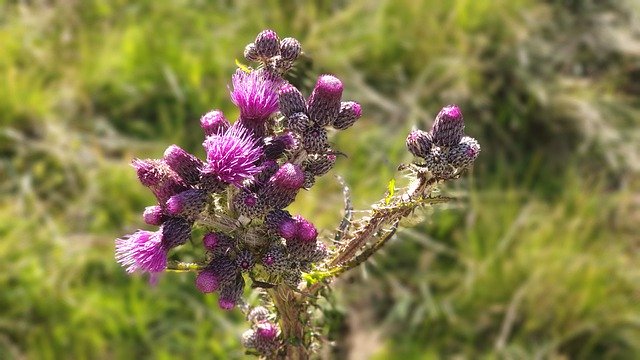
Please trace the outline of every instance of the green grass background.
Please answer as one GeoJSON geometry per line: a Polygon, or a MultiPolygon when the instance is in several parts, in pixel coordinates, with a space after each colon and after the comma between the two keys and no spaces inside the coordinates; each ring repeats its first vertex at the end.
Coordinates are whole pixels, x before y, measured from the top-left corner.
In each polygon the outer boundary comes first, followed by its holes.
{"type": "MultiPolygon", "coordinates": [[[[144,226],[140,213],[153,196],[138,184],[128,162],[134,157],[158,157],[173,142],[202,156],[199,116],[211,108],[221,108],[233,119],[238,113],[227,97],[230,77],[246,43],[265,27],[300,40],[307,55],[294,72],[298,83],[309,89],[318,73],[334,73],[345,82],[345,97],[362,102],[365,115],[355,127],[336,135],[332,140],[349,158],[341,158],[333,173],[342,175],[352,188],[355,206],[362,209],[382,196],[399,163],[410,161],[403,140],[412,125],[427,129],[441,105],[456,103],[464,109],[468,135],[478,138],[484,148],[471,174],[442,188],[462,200],[423,212],[423,222],[401,232],[374,260],[337,285],[335,315],[343,328],[333,333],[338,345],[333,357],[352,355],[382,359],[483,358],[490,359],[601,358],[632,359],[640,357],[640,86],[640,6],[634,0],[535,0],[261,1],[137,1],[114,0],[0,1],[0,359],[243,358],[238,338],[245,326],[239,313],[218,310],[215,298],[194,291],[193,274],[169,274],[153,289],[142,278],[128,276],[113,260],[114,238],[144,226]]],[[[340,216],[341,196],[337,182],[328,176],[291,206],[331,233],[340,216]]]]}

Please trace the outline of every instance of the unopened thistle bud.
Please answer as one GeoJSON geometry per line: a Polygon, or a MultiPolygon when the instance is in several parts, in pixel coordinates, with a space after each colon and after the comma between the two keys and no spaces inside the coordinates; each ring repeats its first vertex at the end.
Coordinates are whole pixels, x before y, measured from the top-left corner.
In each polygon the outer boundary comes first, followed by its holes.
{"type": "Polygon", "coordinates": [[[278,170],[280,167],[275,160],[266,160],[260,165],[261,169],[259,173],[254,176],[254,183],[258,186],[264,185],[278,170]]]}
{"type": "Polygon", "coordinates": [[[203,293],[211,293],[218,290],[220,283],[215,271],[211,269],[206,269],[198,273],[195,280],[196,286],[199,291],[203,293]]]}
{"type": "Polygon", "coordinates": [[[255,259],[253,255],[249,250],[246,249],[239,252],[237,257],[236,258],[236,264],[241,271],[246,271],[244,272],[251,270],[255,264],[255,259]]]}
{"type": "Polygon", "coordinates": [[[303,134],[309,129],[313,127],[313,122],[309,118],[304,112],[297,112],[287,117],[287,125],[289,129],[299,134],[303,134]]]}
{"type": "Polygon", "coordinates": [[[261,216],[265,210],[263,202],[259,200],[258,196],[254,193],[250,191],[246,190],[242,190],[234,197],[233,202],[235,208],[238,213],[245,216],[249,218],[256,218],[261,216]]]}
{"type": "Polygon", "coordinates": [[[192,223],[186,219],[174,217],[170,217],[163,223],[160,229],[162,236],[162,242],[164,246],[168,249],[181,245],[185,244],[189,240],[191,236],[191,229],[192,223]]]}
{"type": "Polygon", "coordinates": [[[306,106],[304,98],[301,92],[294,86],[289,83],[286,83],[280,88],[278,93],[279,97],[278,98],[279,110],[284,116],[289,117],[294,114],[299,112],[303,113],[306,112],[306,106]]]}
{"type": "Polygon", "coordinates": [[[170,197],[187,189],[186,185],[180,177],[167,165],[165,161],[146,159],[145,160],[135,159],[131,164],[136,170],[139,179],[142,184],[148,187],[154,194],[161,205],[165,204],[170,197]]]}
{"type": "Polygon", "coordinates": [[[167,217],[164,213],[162,207],[155,205],[157,206],[152,206],[146,207],[143,214],[143,218],[145,222],[150,225],[160,226],[167,217]]]}
{"type": "Polygon", "coordinates": [[[269,235],[276,238],[281,237],[287,239],[293,239],[297,234],[298,229],[296,221],[292,217],[288,211],[277,209],[269,212],[265,217],[264,225],[269,235]]]}
{"type": "Polygon", "coordinates": [[[456,168],[460,169],[464,169],[470,167],[478,156],[480,151],[480,145],[475,139],[471,137],[466,136],[461,139],[460,143],[450,149],[448,156],[448,160],[451,165],[456,168]]]}
{"type": "Polygon", "coordinates": [[[432,147],[432,143],[431,134],[421,130],[417,129],[411,131],[407,137],[406,142],[407,149],[415,156],[419,157],[426,158],[430,151],[432,147]]]}
{"type": "Polygon", "coordinates": [[[231,310],[236,305],[240,302],[243,292],[245,283],[243,277],[238,273],[234,282],[230,283],[222,283],[219,291],[220,293],[218,303],[219,307],[224,310],[231,310]]]}
{"type": "Polygon", "coordinates": [[[295,267],[289,266],[285,272],[281,275],[282,279],[285,284],[294,288],[297,288],[300,283],[302,280],[302,276],[301,271],[300,269],[295,267]]]}
{"type": "Polygon", "coordinates": [[[305,161],[303,165],[306,172],[311,172],[315,176],[321,176],[325,174],[332,169],[335,164],[336,160],[336,155],[332,154],[310,154],[305,161]]]}
{"type": "Polygon", "coordinates": [[[278,325],[268,322],[264,322],[256,325],[255,334],[255,349],[263,355],[267,356],[273,354],[277,350],[279,346],[279,342],[277,338],[279,333],[278,325]]]}
{"type": "Polygon", "coordinates": [[[309,262],[315,263],[320,262],[327,258],[329,254],[329,250],[325,244],[319,241],[316,243],[316,247],[314,250],[310,255],[308,259],[309,262]]]}
{"type": "Polygon", "coordinates": [[[316,124],[320,126],[325,126],[332,123],[338,116],[341,106],[341,100],[343,88],[342,82],[337,78],[331,75],[321,75],[318,79],[314,89],[308,100],[308,115],[314,122],[316,124]]]}
{"type": "Polygon", "coordinates": [[[264,30],[258,34],[254,42],[256,50],[258,56],[264,59],[270,58],[279,54],[280,43],[277,34],[272,30],[264,30]]]}
{"type": "Polygon", "coordinates": [[[248,349],[255,349],[256,345],[256,334],[254,330],[252,329],[251,329],[244,331],[241,337],[241,342],[244,347],[248,349]]]}
{"type": "Polygon", "coordinates": [[[244,57],[249,61],[254,61],[254,62],[259,60],[259,56],[256,47],[254,43],[250,43],[245,47],[244,52],[244,57]]]}
{"type": "Polygon", "coordinates": [[[437,145],[437,146],[450,147],[457,145],[460,141],[464,132],[464,122],[462,113],[459,107],[455,105],[450,105],[445,107],[440,111],[435,120],[432,127],[431,132],[433,143],[437,145]]]}
{"type": "Polygon", "coordinates": [[[219,232],[212,232],[206,234],[203,238],[203,245],[213,256],[226,255],[234,248],[235,244],[235,240],[231,237],[223,233],[219,232]]]}
{"type": "Polygon", "coordinates": [[[264,138],[264,144],[263,149],[264,155],[267,160],[275,160],[282,156],[285,152],[293,150],[297,144],[297,140],[295,136],[290,132],[285,133],[277,136],[271,136],[264,138]]]}
{"type": "Polygon", "coordinates": [[[446,152],[442,149],[440,147],[434,146],[430,151],[425,158],[425,163],[428,169],[434,177],[443,179],[448,177],[452,174],[453,170],[448,161],[446,152]]]}
{"type": "Polygon", "coordinates": [[[269,314],[270,314],[268,309],[262,306],[257,306],[253,308],[252,308],[249,313],[247,317],[250,322],[255,323],[260,323],[268,320],[269,314]]]}
{"type": "Polygon", "coordinates": [[[204,209],[207,202],[207,194],[204,190],[198,189],[189,189],[173,196],[166,202],[166,208],[168,213],[173,216],[179,216],[194,220],[195,220],[204,209]]]}
{"type": "Polygon", "coordinates": [[[277,187],[286,189],[291,190],[295,190],[300,189],[304,181],[304,175],[303,171],[300,166],[295,164],[289,163],[284,163],[279,169],[271,178],[269,182],[277,187]]]}
{"type": "Polygon", "coordinates": [[[281,40],[280,45],[280,54],[283,60],[290,61],[295,61],[301,53],[301,45],[299,41],[294,38],[288,37],[281,40]]]}
{"type": "Polygon", "coordinates": [[[338,115],[331,125],[336,129],[341,130],[346,129],[350,127],[361,117],[362,113],[360,104],[352,101],[342,102],[338,115]]]}
{"type": "Polygon", "coordinates": [[[299,215],[297,215],[293,218],[296,222],[297,232],[296,237],[303,242],[308,243],[315,242],[318,236],[318,232],[314,224],[311,223],[311,222],[299,215]]]}
{"type": "Polygon", "coordinates": [[[280,244],[273,244],[262,257],[261,262],[266,272],[271,275],[276,275],[281,274],[287,269],[289,262],[287,253],[285,248],[280,244]]]}
{"type": "Polygon", "coordinates": [[[231,126],[229,122],[225,117],[221,110],[211,110],[202,116],[200,120],[200,125],[204,132],[206,136],[221,133],[227,130],[231,126]]]}
{"type": "Polygon", "coordinates": [[[328,142],[328,138],[326,129],[320,126],[315,125],[305,131],[302,135],[302,144],[307,153],[324,153],[329,146],[328,142]]]}
{"type": "Polygon", "coordinates": [[[203,162],[193,155],[176,145],[171,145],[166,150],[164,154],[164,159],[168,166],[175,172],[176,172],[185,183],[192,186],[198,184],[200,180],[200,170],[204,164],[203,162]]]}

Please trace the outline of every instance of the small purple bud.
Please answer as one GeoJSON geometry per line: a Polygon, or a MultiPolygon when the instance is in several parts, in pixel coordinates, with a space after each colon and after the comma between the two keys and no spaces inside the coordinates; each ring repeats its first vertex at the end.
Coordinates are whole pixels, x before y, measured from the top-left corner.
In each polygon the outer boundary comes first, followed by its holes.
{"type": "Polygon", "coordinates": [[[150,206],[146,207],[143,214],[143,218],[145,222],[150,225],[154,225],[158,226],[162,224],[166,217],[163,212],[163,210],[160,206],[156,205],[157,206],[150,206]]]}
{"type": "Polygon", "coordinates": [[[210,269],[206,269],[197,274],[196,281],[196,288],[203,293],[210,293],[216,291],[219,287],[220,283],[214,271],[210,269]]]}
{"type": "Polygon", "coordinates": [[[191,238],[191,229],[192,223],[185,219],[173,217],[167,219],[162,225],[160,229],[162,236],[162,243],[165,248],[170,249],[184,244],[191,238]]]}
{"type": "Polygon", "coordinates": [[[459,169],[463,169],[471,167],[478,156],[480,152],[480,146],[478,142],[472,137],[465,136],[461,139],[460,143],[452,147],[449,152],[448,156],[448,160],[450,164],[454,167],[459,169]]]}
{"type": "Polygon", "coordinates": [[[406,145],[409,152],[416,156],[424,158],[428,155],[432,147],[432,143],[431,134],[421,130],[417,129],[411,131],[408,135],[406,141],[406,145]]]}
{"type": "Polygon", "coordinates": [[[244,272],[251,270],[255,264],[255,259],[251,251],[245,249],[245,250],[240,251],[236,259],[236,264],[241,271],[246,271],[244,272]]]}
{"type": "Polygon", "coordinates": [[[276,186],[282,188],[290,190],[296,190],[301,188],[304,182],[304,173],[300,166],[295,164],[289,163],[284,163],[280,168],[271,178],[270,181],[272,183],[276,186]]]}
{"type": "Polygon", "coordinates": [[[305,133],[309,129],[313,126],[313,122],[309,118],[304,112],[297,112],[287,117],[288,122],[287,125],[289,129],[299,134],[305,133]]]}
{"type": "Polygon", "coordinates": [[[154,194],[161,205],[165,204],[168,199],[172,196],[187,189],[186,185],[180,177],[164,161],[147,159],[143,160],[138,159],[134,159],[132,165],[136,170],[138,177],[142,184],[148,187],[154,194]]]}
{"type": "Polygon", "coordinates": [[[288,264],[288,260],[286,250],[281,244],[277,244],[271,246],[268,251],[264,254],[261,261],[267,273],[271,275],[275,275],[283,273],[287,268],[288,264]]]}
{"type": "Polygon", "coordinates": [[[212,232],[206,234],[203,238],[203,244],[206,249],[214,255],[227,255],[228,253],[235,244],[235,242],[233,238],[223,233],[219,232],[212,232]]]}
{"type": "Polygon", "coordinates": [[[272,30],[264,30],[258,34],[254,42],[256,49],[258,55],[263,58],[266,59],[270,58],[279,54],[279,48],[280,46],[278,37],[276,33],[272,30]]]}
{"type": "Polygon", "coordinates": [[[241,342],[244,347],[248,349],[255,349],[256,345],[256,332],[252,329],[251,329],[244,331],[241,337],[241,342]]]}
{"type": "Polygon", "coordinates": [[[257,324],[256,329],[256,333],[258,337],[259,341],[271,341],[275,340],[279,332],[278,328],[275,324],[268,322],[257,324]]]}
{"type": "Polygon", "coordinates": [[[289,117],[298,112],[303,113],[306,111],[306,106],[304,98],[301,92],[294,86],[289,83],[287,83],[279,88],[278,96],[279,110],[284,116],[289,117]]]}
{"type": "Polygon", "coordinates": [[[131,165],[135,168],[138,178],[142,185],[149,187],[155,186],[159,184],[165,176],[163,167],[166,165],[162,161],[153,159],[134,159],[131,165]]]}
{"type": "Polygon", "coordinates": [[[167,202],[166,205],[167,212],[171,215],[176,216],[181,216],[195,220],[205,207],[207,200],[207,194],[204,190],[198,189],[189,189],[171,197],[167,202]]]}
{"type": "Polygon", "coordinates": [[[294,220],[296,221],[297,231],[297,238],[306,243],[311,243],[316,241],[318,234],[316,227],[310,222],[299,215],[295,215],[294,220]]]}
{"type": "Polygon", "coordinates": [[[259,56],[256,47],[254,43],[250,43],[245,47],[244,52],[244,57],[249,61],[254,61],[254,62],[259,60],[259,56]]]}
{"type": "Polygon", "coordinates": [[[339,113],[335,120],[334,120],[332,124],[335,129],[342,130],[346,129],[350,127],[361,117],[362,113],[360,104],[352,101],[342,102],[339,113]]]}
{"type": "Polygon", "coordinates": [[[200,125],[204,132],[206,136],[220,133],[225,131],[231,126],[229,122],[225,117],[222,111],[215,109],[217,110],[212,110],[203,115],[200,120],[200,125]]]}
{"type": "Polygon", "coordinates": [[[459,107],[455,105],[448,105],[441,110],[434,121],[431,132],[433,143],[438,146],[449,147],[457,145],[460,141],[464,132],[464,122],[462,113],[459,107]]]}
{"type": "Polygon", "coordinates": [[[341,107],[341,100],[343,88],[342,82],[334,76],[330,75],[321,75],[318,79],[314,89],[308,100],[308,115],[314,122],[320,126],[325,126],[333,122],[338,115],[341,107]]]}
{"type": "Polygon", "coordinates": [[[234,197],[233,202],[235,208],[238,213],[245,216],[249,218],[255,218],[259,217],[264,213],[265,209],[264,204],[260,200],[256,194],[250,191],[244,190],[241,191],[234,197]]]}
{"type": "Polygon", "coordinates": [[[269,235],[275,237],[282,237],[286,239],[291,239],[296,236],[297,232],[297,227],[296,222],[287,211],[278,209],[269,212],[265,217],[264,224],[269,235]]]}
{"type": "Polygon", "coordinates": [[[281,40],[280,45],[280,53],[283,60],[290,61],[295,61],[301,53],[301,45],[299,41],[294,38],[288,37],[281,40]]]}
{"type": "Polygon", "coordinates": [[[245,283],[243,277],[239,275],[235,277],[235,281],[228,283],[221,283],[219,300],[218,303],[220,308],[224,310],[230,310],[238,304],[243,293],[245,283]]]}
{"type": "Polygon", "coordinates": [[[265,321],[268,320],[269,314],[269,310],[266,308],[262,306],[257,306],[253,308],[252,308],[249,313],[247,317],[250,322],[255,323],[260,323],[265,321]]]}
{"type": "Polygon", "coordinates": [[[180,176],[185,183],[192,186],[198,184],[200,180],[200,170],[204,164],[203,162],[193,155],[176,145],[171,145],[166,150],[164,154],[164,159],[168,166],[180,176]]]}
{"type": "Polygon", "coordinates": [[[432,174],[435,178],[445,179],[449,177],[453,172],[453,170],[447,159],[447,154],[441,147],[433,146],[430,151],[425,158],[425,163],[428,169],[432,174]]]}

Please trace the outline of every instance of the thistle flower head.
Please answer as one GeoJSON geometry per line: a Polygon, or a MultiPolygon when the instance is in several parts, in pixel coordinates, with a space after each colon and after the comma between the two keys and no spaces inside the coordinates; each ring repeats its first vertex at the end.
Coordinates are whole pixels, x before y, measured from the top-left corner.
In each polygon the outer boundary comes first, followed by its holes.
{"type": "Polygon", "coordinates": [[[333,122],[337,117],[341,107],[341,100],[343,88],[343,84],[339,79],[332,75],[321,75],[317,81],[314,89],[308,100],[308,115],[315,123],[321,126],[327,125],[333,122]]]}
{"type": "Polygon", "coordinates": [[[277,35],[275,31],[268,29],[264,30],[258,34],[254,42],[258,55],[263,58],[270,58],[279,54],[280,42],[277,35]]]}
{"type": "Polygon", "coordinates": [[[278,108],[278,97],[277,92],[282,81],[268,72],[260,70],[256,70],[249,73],[239,69],[232,77],[233,90],[231,92],[231,98],[234,104],[239,107],[241,119],[251,122],[260,123],[268,119],[278,108]]]}
{"type": "Polygon", "coordinates": [[[252,179],[254,174],[258,173],[261,169],[255,164],[262,154],[262,150],[257,144],[256,140],[249,131],[240,124],[235,124],[230,128],[226,132],[208,136],[203,144],[207,154],[207,162],[202,170],[202,175],[213,175],[223,182],[235,185],[236,187],[240,187],[243,180],[248,179],[252,179]]]}
{"type": "Polygon", "coordinates": [[[153,225],[160,226],[166,217],[161,206],[156,205],[154,206],[150,206],[146,207],[143,213],[143,218],[146,224],[153,225]]]}
{"type": "Polygon", "coordinates": [[[189,185],[196,185],[200,180],[200,170],[203,165],[203,162],[195,156],[174,144],[168,147],[165,151],[163,159],[169,167],[172,170],[179,175],[184,182],[189,185]]]}
{"type": "Polygon", "coordinates": [[[280,40],[280,53],[283,60],[289,61],[293,61],[297,59],[301,52],[301,45],[299,41],[294,38],[288,37],[280,40]]]}
{"type": "Polygon", "coordinates": [[[432,143],[431,134],[421,130],[417,129],[411,131],[408,135],[406,139],[406,145],[408,150],[415,156],[425,158],[429,153],[432,147],[432,143]]]}
{"type": "Polygon", "coordinates": [[[216,291],[219,287],[220,284],[218,278],[215,273],[215,272],[210,269],[206,269],[197,274],[196,280],[196,288],[203,293],[210,293],[216,291]]]}
{"type": "Polygon", "coordinates": [[[305,219],[302,216],[298,215],[294,217],[295,222],[296,220],[297,235],[296,237],[300,240],[305,243],[315,242],[318,234],[316,227],[309,221],[305,219]]]}
{"type": "Polygon", "coordinates": [[[359,103],[352,101],[348,101],[346,102],[341,102],[340,109],[337,117],[333,120],[332,125],[335,128],[339,130],[343,130],[350,127],[361,117],[362,113],[361,107],[359,103]]]}
{"type": "Polygon", "coordinates": [[[290,163],[284,163],[280,168],[271,178],[270,181],[272,183],[276,186],[282,188],[290,190],[296,190],[301,188],[304,182],[304,173],[301,167],[298,165],[290,163]]]}
{"type": "Polygon", "coordinates": [[[457,105],[447,105],[437,115],[432,127],[431,132],[433,143],[438,146],[449,147],[457,145],[460,141],[464,132],[464,122],[462,113],[460,109],[457,105]]]}
{"type": "Polygon", "coordinates": [[[138,271],[147,272],[153,275],[164,271],[167,265],[167,251],[165,247],[162,243],[162,233],[159,231],[154,232],[140,230],[130,235],[116,240],[115,257],[118,263],[124,267],[129,274],[138,271]]]}

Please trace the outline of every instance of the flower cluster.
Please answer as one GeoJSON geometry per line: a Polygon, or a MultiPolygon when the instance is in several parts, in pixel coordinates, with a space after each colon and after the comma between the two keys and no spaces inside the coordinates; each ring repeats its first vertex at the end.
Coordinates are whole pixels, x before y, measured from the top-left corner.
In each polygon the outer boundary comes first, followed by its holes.
{"type": "Polygon", "coordinates": [[[430,131],[414,130],[409,133],[406,140],[406,146],[413,155],[425,160],[424,166],[431,172],[434,177],[441,179],[446,179],[459,172],[472,166],[480,151],[480,145],[474,138],[464,135],[464,122],[462,113],[459,107],[455,105],[450,105],[445,107],[438,113],[430,131]]]}
{"type": "MultiPolygon", "coordinates": [[[[201,117],[200,124],[205,136],[203,145],[207,158],[203,160],[175,145],[171,145],[160,159],[135,159],[133,165],[141,183],[152,191],[158,203],[145,209],[143,217],[147,224],[160,227],[156,232],[141,230],[116,240],[116,260],[130,272],[146,272],[155,281],[160,273],[167,269],[169,252],[190,240],[193,227],[203,229],[205,234],[202,239],[203,256],[195,282],[197,288],[204,293],[218,292],[220,308],[230,309],[241,303],[246,280],[250,279],[273,285],[284,284],[296,288],[301,282],[302,272],[309,271],[328,256],[329,250],[318,238],[318,231],[311,221],[299,215],[292,215],[284,209],[292,203],[301,189],[310,188],[317,177],[326,174],[335,164],[336,156],[328,141],[327,127],[343,130],[351,126],[362,115],[359,103],[342,100],[343,82],[331,75],[321,75],[308,98],[282,77],[301,53],[300,43],[292,38],[279,39],[275,32],[265,29],[245,50],[245,59],[257,63],[256,69],[242,68],[233,73],[229,96],[239,110],[239,118],[231,124],[221,110],[212,110],[201,117]]],[[[276,338],[278,331],[274,324],[259,321],[253,331],[251,346],[262,353],[270,352],[263,344],[276,338]]]]}
{"type": "Polygon", "coordinates": [[[280,345],[280,342],[278,338],[280,330],[276,324],[271,322],[269,318],[270,314],[269,310],[261,306],[257,306],[250,311],[248,315],[248,319],[253,327],[242,334],[241,341],[244,347],[248,349],[255,350],[259,355],[266,356],[272,355],[277,350],[280,345]]]}

